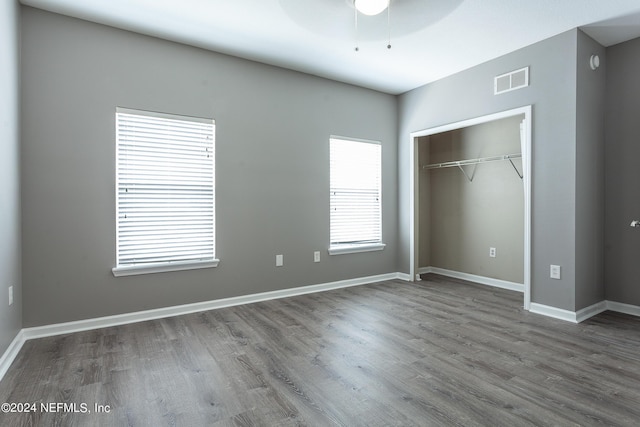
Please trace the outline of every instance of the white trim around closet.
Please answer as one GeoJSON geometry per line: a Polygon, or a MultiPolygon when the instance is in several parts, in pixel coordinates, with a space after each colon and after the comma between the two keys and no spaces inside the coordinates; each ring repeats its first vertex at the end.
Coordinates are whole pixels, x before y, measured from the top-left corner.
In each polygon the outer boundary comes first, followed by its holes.
{"type": "Polygon", "coordinates": [[[530,310],[531,298],[531,178],[532,166],[531,162],[532,126],[532,105],[521,107],[484,116],[416,131],[410,133],[409,160],[409,228],[410,277],[419,281],[419,266],[417,260],[417,251],[416,247],[418,243],[417,232],[418,232],[417,199],[418,181],[420,169],[417,157],[417,139],[421,137],[454,130],[501,119],[520,115],[524,115],[524,145],[522,151],[524,191],[525,195],[524,208],[524,283],[523,287],[524,301],[523,305],[526,310],[530,310]]]}

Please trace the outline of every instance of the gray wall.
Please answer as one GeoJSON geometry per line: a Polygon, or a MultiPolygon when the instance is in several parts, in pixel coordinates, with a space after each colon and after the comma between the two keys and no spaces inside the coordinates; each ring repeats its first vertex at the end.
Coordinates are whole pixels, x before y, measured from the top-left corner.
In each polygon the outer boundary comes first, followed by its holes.
{"type": "Polygon", "coordinates": [[[182,304],[392,272],[397,272],[397,98],[389,95],[78,20],[23,7],[23,160],[23,203],[24,325],[34,326],[182,304]],[[216,122],[217,190],[217,254],[221,261],[219,268],[116,278],[110,272],[115,263],[114,116],[116,106],[214,118],[216,122]],[[328,139],[331,134],[382,141],[383,151],[383,239],[387,246],[384,251],[336,256],[326,255],[329,242],[328,139]],[[284,267],[275,268],[275,254],[284,254],[284,267]],[[314,250],[322,251],[322,263],[312,263],[314,250]]]}
{"type": "Polygon", "coordinates": [[[576,152],[576,76],[577,30],[572,30],[444,79],[409,92],[400,97],[399,150],[399,270],[409,273],[409,217],[409,168],[410,132],[417,131],[527,105],[533,104],[532,185],[532,301],[562,309],[575,310],[575,260],[576,152]],[[493,76],[530,65],[530,87],[496,96],[493,95],[493,76]],[[549,279],[549,264],[557,264],[563,267],[563,280],[549,279]]]}
{"type": "Polygon", "coordinates": [[[19,96],[19,7],[16,0],[0,1],[0,183],[0,255],[0,355],[4,352],[22,327],[21,267],[20,214],[20,175],[19,144],[20,136],[19,113],[20,109],[19,96]],[[14,289],[14,304],[8,307],[8,288],[12,284],[14,289]]]}
{"type": "MultiPolygon", "coordinates": [[[[508,160],[463,167],[474,178],[471,182],[457,167],[425,170],[420,173],[420,194],[423,195],[423,187],[429,187],[427,206],[421,199],[420,224],[420,247],[424,247],[423,240],[427,240],[430,246],[426,254],[420,253],[420,267],[430,266],[523,284],[524,272],[524,186],[508,160]],[[495,247],[498,252],[495,258],[489,257],[489,247],[495,247]]],[[[516,116],[434,135],[419,143],[420,157],[424,157],[422,151],[429,151],[429,163],[436,163],[517,153],[521,153],[520,136],[520,123],[524,116],[516,116]]],[[[522,171],[522,161],[517,159],[513,162],[522,171]]]]}
{"type": "Polygon", "coordinates": [[[631,220],[640,219],[640,197],[637,190],[640,185],[640,168],[638,164],[640,157],[640,85],[637,80],[640,73],[640,38],[607,48],[606,104],[605,187],[605,276],[607,300],[636,305],[640,305],[640,229],[633,229],[629,227],[631,220]]]}
{"type": "Polygon", "coordinates": [[[604,152],[605,130],[604,125],[607,61],[605,48],[582,32],[578,30],[577,69],[577,86],[576,103],[577,109],[576,132],[576,236],[575,248],[576,254],[575,311],[605,300],[604,263],[604,187],[605,183],[604,168],[604,152]],[[601,67],[594,71],[589,67],[591,54],[598,54],[601,60],[601,67]]]}

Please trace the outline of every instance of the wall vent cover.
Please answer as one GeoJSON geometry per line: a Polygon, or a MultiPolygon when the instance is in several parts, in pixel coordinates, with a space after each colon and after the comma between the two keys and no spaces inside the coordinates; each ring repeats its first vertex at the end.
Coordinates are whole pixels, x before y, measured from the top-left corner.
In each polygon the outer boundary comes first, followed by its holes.
{"type": "Polygon", "coordinates": [[[494,95],[500,94],[529,86],[529,66],[524,68],[513,71],[494,77],[494,95]]]}

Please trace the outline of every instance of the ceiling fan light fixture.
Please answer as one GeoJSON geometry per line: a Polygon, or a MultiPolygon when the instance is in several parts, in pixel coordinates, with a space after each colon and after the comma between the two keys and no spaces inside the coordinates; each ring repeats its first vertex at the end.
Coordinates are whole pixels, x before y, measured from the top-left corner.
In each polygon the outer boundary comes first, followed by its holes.
{"type": "Polygon", "coordinates": [[[372,16],[377,15],[384,11],[389,5],[390,0],[354,0],[354,5],[357,10],[361,13],[365,15],[372,16]]]}

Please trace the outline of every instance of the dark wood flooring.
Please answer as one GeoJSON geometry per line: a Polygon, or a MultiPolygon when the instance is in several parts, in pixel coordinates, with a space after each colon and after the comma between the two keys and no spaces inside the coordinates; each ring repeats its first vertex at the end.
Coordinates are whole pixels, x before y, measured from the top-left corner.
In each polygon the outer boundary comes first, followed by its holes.
{"type": "Polygon", "coordinates": [[[608,311],[578,325],[523,312],[521,294],[431,275],[418,284],[392,281],[134,324],[28,341],[0,384],[0,402],[66,404],[52,412],[0,413],[0,426],[296,426],[571,426],[577,425],[640,426],[640,319],[608,311]],[[96,403],[111,410],[107,413],[95,413],[96,403]]]}

